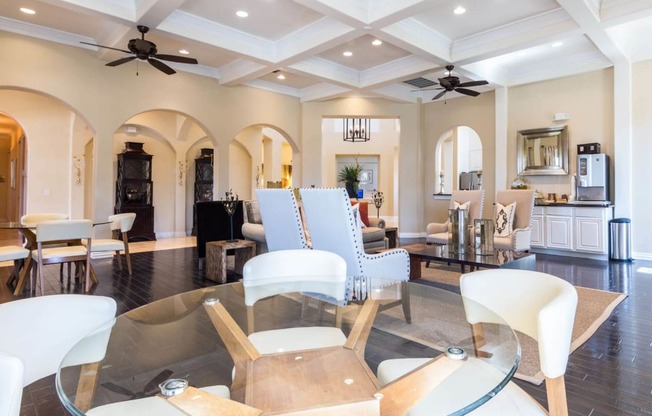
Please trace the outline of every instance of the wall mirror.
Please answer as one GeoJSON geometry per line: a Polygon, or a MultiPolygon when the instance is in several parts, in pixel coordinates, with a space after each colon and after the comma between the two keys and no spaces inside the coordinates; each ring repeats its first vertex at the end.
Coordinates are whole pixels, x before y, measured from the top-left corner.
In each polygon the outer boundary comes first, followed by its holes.
{"type": "Polygon", "coordinates": [[[567,126],[522,130],[518,131],[517,140],[517,161],[518,175],[568,175],[568,135],[567,126]]]}

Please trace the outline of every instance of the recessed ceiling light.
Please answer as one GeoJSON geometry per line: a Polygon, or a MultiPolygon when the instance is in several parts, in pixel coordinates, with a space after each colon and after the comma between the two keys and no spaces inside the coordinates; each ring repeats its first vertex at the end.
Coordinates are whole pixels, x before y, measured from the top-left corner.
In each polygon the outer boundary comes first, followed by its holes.
{"type": "Polygon", "coordinates": [[[464,14],[466,11],[467,10],[463,7],[461,6],[457,6],[453,11],[454,14],[459,15],[464,14]]]}
{"type": "Polygon", "coordinates": [[[350,51],[345,51],[344,53],[343,51],[343,56],[348,57],[352,56],[354,54],[350,51]]]}
{"type": "Polygon", "coordinates": [[[182,49],[178,51],[179,53],[183,55],[187,55],[191,53],[189,51],[185,49],[182,49]]]}
{"type": "Polygon", "coordinates": [[[21,7],[19,10],[24,13],[27,14],[34,15],[36,12],[32,9],[27,8],[25,7],[21,7]]]}
{"type": "Polygon", "coordinates": [[[281,80],[285,80],[286,78],[283,74],[279,74],[277,77],[277,79],[281,80]]]}
{"type": "Polygon", "coordinates": [[[372,40],[372,45],[377,46],[383,45],[382,44],[383,42],[381,40],[377,39],[376,38],[373,42],[372,40]]]}
{"type": "Polygon", "coordinates": [[[243,10],[240,10],[236,12],[236,15],[239,17],[244,18],[248,17],[249,13],[243,10]]]}
{"type": "Polygon", "coordinates": [[[551,45],[553,47],[559,47],[563,45],[563,43],[561,42],[556,42],[551,45]]]}

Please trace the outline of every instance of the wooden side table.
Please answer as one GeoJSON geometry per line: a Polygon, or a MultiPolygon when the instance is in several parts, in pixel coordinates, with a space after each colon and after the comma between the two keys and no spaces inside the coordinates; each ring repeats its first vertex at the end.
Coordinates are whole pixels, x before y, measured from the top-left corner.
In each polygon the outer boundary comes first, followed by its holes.
{"type": "Polygon", "coordinates": [[[397,227],[388,227],[386,228],[385,229],[386,236],[388,239],[388,248],[397,248],[398,246],[398,231],[397,227]]]}
{"type": "Polygon", "coordinates": [[[236,273],[242,274],[243,267],[246,262],[256,255],[256,242],[254,241],[240,239],[232,242],[226,241],[227,240],[208,242],[206,244],[206,278],[219,283],[226,283],[227,279],[227,250],[235,250],[235,269],[236,273]]]}

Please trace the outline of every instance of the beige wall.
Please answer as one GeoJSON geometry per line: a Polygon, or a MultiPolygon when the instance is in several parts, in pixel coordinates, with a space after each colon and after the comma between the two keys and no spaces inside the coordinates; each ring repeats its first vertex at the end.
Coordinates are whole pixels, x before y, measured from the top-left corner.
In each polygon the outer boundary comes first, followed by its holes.
{"type": "Polygon", "coordinates": [[[613,69],[606,69],[600,71],[512,88],[508,92],[509,107],[508,111],[507,154],[508,165],[507,174],[507,188],[517,175],[516,156],[517,143],[516,139],[518,130],[568,125],[569,139],[569,175],[557,176],[528,176],[532,187],[544,193],[575,194],[571,189],[571,175],[576,173],[577,144],[597,142],[601,144],[601,151],[613,157],[614,153],[613,138],[614,133],[613,114],[613,69]],[[559,112],[567,113],[571,116],[567,122],[552,122],[553,114],[559,112]]]}

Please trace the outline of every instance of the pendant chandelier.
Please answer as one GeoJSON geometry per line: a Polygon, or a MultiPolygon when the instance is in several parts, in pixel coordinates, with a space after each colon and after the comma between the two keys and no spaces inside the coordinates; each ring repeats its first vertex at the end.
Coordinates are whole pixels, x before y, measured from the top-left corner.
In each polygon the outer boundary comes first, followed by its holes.
{"type": "Polygon", "coordinates": [[[367,118],[344,118],[343,121],[343,140],[350,142],[365,142],[370,140],[370,129],[371,119],[367,118]]]}

